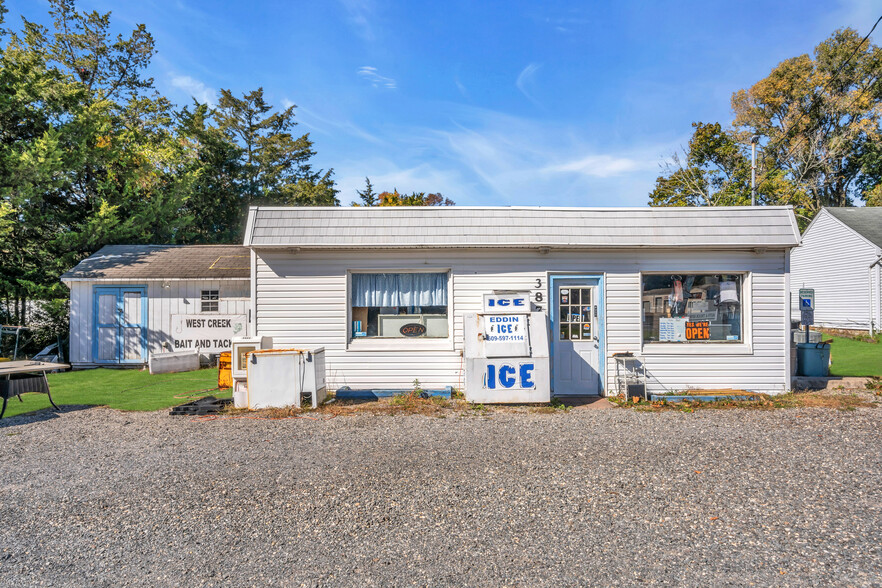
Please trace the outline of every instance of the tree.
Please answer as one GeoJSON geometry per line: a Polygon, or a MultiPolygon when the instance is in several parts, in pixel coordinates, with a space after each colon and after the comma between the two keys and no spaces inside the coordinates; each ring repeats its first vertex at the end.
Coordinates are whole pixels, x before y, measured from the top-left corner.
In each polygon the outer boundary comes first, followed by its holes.
{"type": "MultiPolygon", "coordinates": [[[[55,33],[48,47],[50,58],[75,75],[86,87],[88,91],[108,100],[131,99],[152,88],[154,79],[142,77],[142,72],[146,69],[155,53],[154,40],[143,24],[138,24],[127,39],[118,34],[113,40],[110,33],[110,12],[102,14],[95,11],[80,14],[76,9],[75,0],[49,0],[50,8],[49,14],[53,17],[55,33]]],[[[28,22],[31,27],[38,26],[28,22]]]]}
{"type": "Polygon", "coordinates": [[[816,47],[813,56],[803,55],[786,60],[774,68],[766,78],[733,94],[732,107],[735,116],[732,129],[723,129],[718,125],[694,124],[695,132],[683,158],[676,157],[659,178],[650,198],[651,205],[731,205],[749,203],[750,183],[749,165],[751,137],[758,140],[757,177],[758,198],[761,203],[794,205],[804,223],[823,206],[847,206],[859,198],[867,202],[882,190],[882,170],[877,147],[882,139],[880,120],[882,113],[882,48],[863,40],[853,29],[840,29],[816,47]]]}
{"type": "Polygon", "coordinates": [[[210,124],[214,113],[208,106],[194,101],[193,109],[185,107],[176,114],[179,136],[186,146],[188,154],[187,168],[193,175],[193,180],[185,206],[194,219],[190,227],[191,237],[185,242],[198,243],[227,243],[239,241],[243,230],[244,200],[243,190],[240,180],[243,172],[241,163],[242,149],[228,138],[224,132],[210,124]]]}
{"type": "MultiPolygon", "coordinates": [[[[356,191],[364,206],[370,207],[377,205],[377,197],[373,190],[373,186],[368,176],[365,179],[366,185],[364,191],[356,191]]],[[[352,201],[352,206],[359,206],[359,205],[352,201]]]]}
{"type": "Polygon", "coordinates": [[[141,53],[152,53],[152,41],[136,32],[129,41],[119,36],[109,49],[97,47],[109,37],[109,15],[77,13],[71,1],[51,2],[56,29],[52,32],[23,18],[23,31],[6,35],[0,58],[0,140],[0,210],[7,221],[0,232],[0,249],[4,262],[0,271],[0,295],[8,312],[21,324],[28,323],[28,301],[67,297],[67,292],[57,279],[61,273],[107,242],[176,242],[192,219],[182,209],[192,178],[181,165],[185,158],[170,126],[170,103],[160,96],[147,96],[141,91],[151,84],[138,76],[144,65],[141,53]],[[94,67],[85,80],[82,69],[89,60],[84,54],[94,55],[94,67]]]}
{"type": "MultiPolygon", "coordinates": [[[[309,136],[292,137],[294,106],[277,113],[264,101],[262,88],[238,98],[224,90],[217,112],[200,103],[180,109],[155,91],[146,70],[155,51],[153,38],[140,23],[126,35],[113,33],[110,13],[78,12],[74,0],[49,0],[52,27],[45,27],[23,18],[20,32],[5,30],[5,3],[0,0],[0,263],[0,313],[27,326],[35,299],[42,301],[47,316],[62,316],[65,305],[51,301],[67,299],[67,290],[59,283],[59,275],[107,243],[200,243],[240,241],[246,206],[252,202],[303,205],[337,204],[332,170],[313,170],[309,163],[314,153],[309,136]]],[[[61,320],[44,322],[62,326],[61,320]]]]}
{"type": "Polygon", "coordinates": [[[220,129],[242,147],[242,171],[241,180],[246,205],[259,204],[337,205],[336,192],[332,178],[333,171],[313,171],[309,162],[315,154],[308,133],[295,139],[289,131],[297,124],[294,120],[295,104],[280,112],[273,112],[273,107],[265,101],[261,87],[238,98],[229,90],[221,89],[216,117],[220,129]]]}
{"type": "Polygon", "coordinates": [[[413,192],[409,195],[401,194],[395,189],[391,192],[385,191],[380,193],[375,200],[375,204],[370,205],[383,207],[388,206],[453,206],[455,203],[441,194],[437,193],[413,192]]]}

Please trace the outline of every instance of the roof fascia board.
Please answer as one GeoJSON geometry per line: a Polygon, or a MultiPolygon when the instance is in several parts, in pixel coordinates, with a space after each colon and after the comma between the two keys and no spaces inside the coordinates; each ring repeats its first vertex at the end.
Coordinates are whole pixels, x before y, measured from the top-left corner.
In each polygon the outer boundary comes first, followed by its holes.
{"type": "Polygon", "coordinates": [[[242,277],[205,277],[179,278],[157,278],[153,277],[147,278],[141,278],[136,276],[130,277],[71,277],[61,276],[60,280],[65,283],[70,282],[118,281],[124,281],[129,282],[133,281],[146,282],[167,282],[190,281],[246,281],[250,280],[250,275],[242,277]]]}
{"type": "Polygon", "coordinates": [[[252,234],[254,226],[255,217],[260,207],[249,207],[245,231],[245,234],[243,246],[247,247],[251,245],[252,239],[252,234]]]}
{"type": "Polygon", "coordinates": [[[567,245],[569,246],[540,244],[522,245],[480,245],[476,244],[464,245],[364,245],[360,246],[342,245],[307,246],[282,244],[252,245],[252,250],[291,250],[295,253],[302,252],[313,252],[326,250],[345,251],[383,250],[392,251],[434,249],[438,250],[449,249],[464,249],[479,250],[483,249],[504,250],[533,250],[547,248],[551,252],[600,250],[607,251],[683,250],[726,251],[738,250],[745,251],[763,250],[768,251],[785,251],[798,246],[790,244],[741,244],[722,246],[718,243],[712,244],[666,245],[627,245],[621,246],[581,245],[567,245]]]}
{"type": "Polygon", "coordinates": [[[466,210],[492,210],[563,211],[594,212],[635,212],[658,211],[713,211],[726,210],[730,211],[767,210],[793,210],[793,205],[782,205],[778,206],[727,206],[705,207],[679,207],[675,206],[661,207],[557,207],[535,206],[453,206],[449,207],[433,206],[370,207],[358,206],[311,206],[307,207],[287,206],[255,206],[249,207],[249,224],[246,229],[250,227],[252,213],[259,210],[272,211],[339,211],[343,210],[350,211],[357,210],[361,211],[382,210],[390,212],[404,212],[410,210],[422,210],[445,211],[468,209],[466,210]]]}

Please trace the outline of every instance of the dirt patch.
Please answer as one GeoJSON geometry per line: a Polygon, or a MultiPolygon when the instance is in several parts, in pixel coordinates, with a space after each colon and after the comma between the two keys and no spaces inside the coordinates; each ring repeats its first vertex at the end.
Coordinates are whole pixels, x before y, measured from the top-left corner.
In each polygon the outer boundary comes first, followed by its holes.
{"type": "Polygon", "coordinates": [[[758,399],[749,401],[719,400],[711,402],[691,401],[669,402],[665,400],[647,401],[639,397],[628,399],[621,397],[612,397],[608,400],[620,407],[650,412],[669,410],[675,410],[683,412],[692,412],[699,409],[703,410],[746,409],[763,410],[797,408],[823,408],[843,410],[853,410],[859,408],[874,408],[882,406],[882,396],[866,390],[835,390],[816,392],[792,392],[780,395],[758,395],[758,399]]]}

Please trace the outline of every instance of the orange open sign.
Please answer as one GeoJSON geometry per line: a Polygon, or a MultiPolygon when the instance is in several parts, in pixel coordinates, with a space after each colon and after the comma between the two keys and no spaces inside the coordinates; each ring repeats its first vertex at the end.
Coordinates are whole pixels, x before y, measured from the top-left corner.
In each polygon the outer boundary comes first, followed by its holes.
{"type": "Polygon", "coordinates": [[[709,321],[687,321],[686,324],[685,334],[687,340],[710,340],[710,334],[709,321]]]}

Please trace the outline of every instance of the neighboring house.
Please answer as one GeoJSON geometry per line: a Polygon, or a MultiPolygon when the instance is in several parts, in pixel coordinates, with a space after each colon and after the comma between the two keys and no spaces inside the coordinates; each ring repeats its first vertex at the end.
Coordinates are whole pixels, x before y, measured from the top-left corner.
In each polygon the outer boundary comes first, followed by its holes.
{"type": "Polygon", "coordinates": [[[882,207],[852,207],[834,208],[822,208],[803,233],[801,246],[792,250],[790,259],[791,281],[791,303],[794,319],[799,318],[798,293],[799,288],[813,288],[815,292],[814,324],[821,327],[867,331],[879,329],[882,322],[882,240],[882,207]]]}
{"type": "Polygon", "coordinates": [[[234,245],[110,245],[103,248],[63,275],[61,279],[70,289],[70,362],[75,368],[119,365],[140,366],[146,363],[150,354],[176,350],[195,349],[206,355],[230,349],[230,337],[246,335],[249,305],[250,250],[234,245]]]}
{"type": "Polygon", "coordinates": [[[608,394],[615,388],[614,352],[640,353],[649,376],[648,387],[652,392],[731,388],[779,394],[790,388],[790,323],[788,258],[800,239],[791,207],[596,208],[488,207],[258,207],[250,209],[244,245],[252,249],[252,326],[255,334],[273,336],[275,347],[324,348],[329,387],[409,388],[416,379],[426,388],[463,385],[464,314],[481,312],[484,293],[527,291],[534,306],[548,312],[553,394],[608,394]],[[690,319],[708,325],[689,340],[677,330],[690,319]],[[423,336],[407,338],[399,326],[420,322],[423,336]]]}

